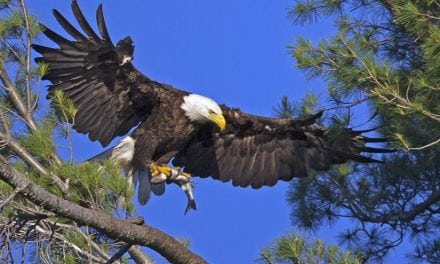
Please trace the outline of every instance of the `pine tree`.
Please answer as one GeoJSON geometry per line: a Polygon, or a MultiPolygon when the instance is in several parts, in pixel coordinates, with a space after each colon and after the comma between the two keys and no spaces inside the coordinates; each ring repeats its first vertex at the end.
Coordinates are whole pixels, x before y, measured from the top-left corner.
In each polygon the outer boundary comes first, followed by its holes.
{"type": "Polygon", "coordinates": [[[133,206],[130,202],[134,192],[120,173],[120,168],[109,162],[99,163],[75,163],[72,156],[73,147],[70,140],[71,129],[76,112],[74,105],[60,91],[53,94],[51,110],[39,107],[40,97],[39,83],[48,68],[45,64],[35,65],[31,61],[31,43],[40,32],[40,27],[36,18],[28,14],[24,0],[0,0],[0,185],[0,263],[12,263],[20,257],[22,262],[43,263],[126,263],[128,258],[123,256],[127,252],[136,263],[152,263],[138,245],[151,247],[171,262],[180,263],[196,262],[203,263],[201,259],[188,250],[185,245],[162,232],[143,224],[143,218],[135,218],[133,206]],[[66,157],[58,156],[64,149],[68,149],[66,157]]]}
{"type": "Polygon", "coordinates": [[[333,245],[327,246],[325,244],[322,240],[317,240],[312,243],[310,243],[304,239],[298,236],[289,234],[282,236],[275,241],[272,246],[263,249],[257,262],[268,264],[282,263],[305,264],[317,264],[321,263],[344,264],[358,264],[362,263],[361,259],[355,254],[350,253],[349,251],[341,252],[338,247],[333,245]]]}
{"type": "Polygon", "coordinates": [[[368,166],[357,164],[340,165],[325,173],[317,173],[307,178],[292,182],[288,195],[288,202],[292,207],[291,216],[293,225],[309,230],[316,230],[326,223],[332,223],[339,219],[355,219],[355,224],[339,234],[340,242],[351,249],[363,251],[363,258],[370,261],[379,261],[393,248],[399,246],[406,237],[418,242],[413,252],[408,254],[411,260],[440,263],[439,231],[440,217],[440,85],[440,4],[436,1],[410,1],[390,0],[368,1],[344,0],[335,1],[319,0],[299,0],[289,13],[293,21],[300,24],[326,17],[333,19],[337,32],[334,37],[321,41],[315,45],[300,37],[291,48],[298,67],[306,72],[309,78],[321,77],[328,86],[327,95],[313,101],[310,94],[299,107],[288,103],[285,98],[275,111],[279,115],[303,115],[323,108],[328,110],[322,122],[331,126],[330,133],[347,126],[372,128],[377,127],[376,132],[386,136],[393,147],[402,151],[383,157],[386,163],[368,166]]]}

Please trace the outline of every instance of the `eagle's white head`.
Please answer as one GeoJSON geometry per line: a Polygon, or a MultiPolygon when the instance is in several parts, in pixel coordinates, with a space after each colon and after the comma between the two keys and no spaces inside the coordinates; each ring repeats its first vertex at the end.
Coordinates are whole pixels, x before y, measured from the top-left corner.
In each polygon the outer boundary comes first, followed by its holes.
{"type": "Polygon", "coordinates": [[[217,103],[213,100],[207,97],[195,94],[189,94],[183,98],[183,102],[181,106],[185,113],[185,114],[191,121],[203,124],[204,123],[211,122],[215,123],[222,131],[226,126],[226,121],[224,117],[221,109],[217,103]]]}

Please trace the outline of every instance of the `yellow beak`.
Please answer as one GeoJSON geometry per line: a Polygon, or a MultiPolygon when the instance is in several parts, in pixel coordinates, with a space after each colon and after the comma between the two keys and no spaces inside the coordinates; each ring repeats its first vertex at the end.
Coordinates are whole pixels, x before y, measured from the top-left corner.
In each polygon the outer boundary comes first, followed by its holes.
{"type": "Polygon", "coordinates": [[[226,125],[226,121],[223,115],[221,114],[211,113],[210,112],[209,117],[220,129],[222,132],[225,129],[226,125]]]}

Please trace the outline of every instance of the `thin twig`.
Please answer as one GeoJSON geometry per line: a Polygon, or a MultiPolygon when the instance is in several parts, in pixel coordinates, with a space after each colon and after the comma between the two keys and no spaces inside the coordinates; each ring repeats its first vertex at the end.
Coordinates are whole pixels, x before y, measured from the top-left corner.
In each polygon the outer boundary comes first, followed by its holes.
{"type": "Polygon", "coordinates": [[[412,150],[420,150],[428,148],[436,144],[440,143],[440,138],[438,139],[437,140],[423,146],[419,147],[412,147],[406,148],[407,151],[412,150]]]}
{"type": "MultiPolygon", "coordinates": [[[[385,95],[381,94],[374,90],[370,92],[385,101],[385,103],[392,103],[398,107],[404,109],[417,111],[430,118],[437,121],[440,121],[440,115],[433,113],[422,108],[414,107],[414,104],[409,100],[407,100],[401,96],[400,97],[399,91],[394,91],[391,86],[387,81],[382,82],[372,71],[368,66],[366,62],[360,57],[357,54],[348,44],[343,41],[340,42],[344,45],[354,58],[357,58],[362,65],[364,69],[368,74],[367,79],[371,79],[373,83],[381,89],[381,91],[387,92],[389,96],[394,97],[391,99],[387,98],[385,95]],[[396,98],[397,102],[393,102],[396,98]]],[[[410,87],[407,87],[407,91],[408,91],[410,87]]],[[[399,88],[399,86],[396,87],[399,88]]]]}
{"type": "Polygon", "coordinates": [[[0,119],[1,127],[6,136],[9,137],[11,136],[11,133],[9,127],[8,121],[7,121],[3,111],[0,110],[0,119]]]}
{"type": "MultiPolygon", "coordinates": [[[[22,60],[22,56],[21,58],[19,55],[9,43],[9,42],[4,39],[3,39],[1,40],[0,40],[8,49],[21,64],[22,60]]],[[[16,76],[18,76],[20,71],[18,69],[17,72],[16,76]]]]}
{"type": "Polygon", "coordinates": [[[37,126],[33,117],[32,113],[27,111],[27,109],[24,103],[15,86],[13,85],[8,76],[5,69],[2,67],[0,67],[0,81],[2,82],[8,96],[11,100],[14,105],[17,109],[20,115],[24,118],[26,126],[32,131],[33,131],[37,130],[37,126]]]}
{"type": "Polygon", "coordinates": [[[273,262],[270,256],[267,252],[263,251],[260,254],[261,258],[268,264],[273,264],[273,262]]]}
{"type": "Polygon", "coordinates": [[[19,188],[15,188],[12,194],[5,199],[0,205],[0,213],[1,213],[5,205],[9,203],[9,202],[15,198],[15,196],[28,186],[29,185],[24,185],[26,186],[23,186],[19,188]]]}
{"type": "Polygon", "coordinates": [[[39,173],[45,175],[49,174],[48,173],[48,172],[43,165],[42,165],[29,153],[14,139],[10,137],[8,137],[4,134],[0,133],[0,139],[7,143],[8,147],[24,161],[39,173]]]}
{"type": "Polygon", "coordinates": [[[27,123],[27,121],[17,113],[11,109],[4,106],[0,104],[0,108],[4,110],[9,113],[10,113],[25,124],[27,123]]]}
{"type": "Polygon", "coordinates": [[[81,229],[78,226],[65,224],[46,220],[49,224],[63,228],[68,229],[72,231],[78,232],[84,239],[88,241],[96,252],[100,254],[103,258],[108,259],[111,257],[97,244],[92,240],[91,241],[90,237],[83,233],[81,229]]]}
{"type": "Polygon", "coordinates": [[[31,98],[30,77],[30,58],[32,39],[30,26],[28,13],[26,7],[24,0],[19,0],[19,1],[22,11],[24,18],[26,30],[26,56],[25,61],[26,59],[25,78],[25,87],[26,91],[27,107],[27,112],[31,111],[32,101],[31,103],[31,98]]]}
{"type": "Polygon", "coordinates": [[[38,161],[29,153],[14,139],[5,135],[5,134],[0,133],[0,140],[3,140],[13,152],[17,154],[20,158],[39,173],[43,175],[47,175],[51,177],[52,181],[56,184],[63,193],[66,198],[70,198],[70,193],[66,184],[59,177],[52,173],[49,173],[43,165],[38,161]]]}
{"type": "MultiPolygon", "coordinates": [[[[76,245],[60,234],[58,233],[54,233],[53,236],[55,238],[62,241],[62,242],[66,244],[70,247],[75,251],[81,255],[89,258],[93,260],[93,263],[103,263],[106,261],[104,260],[93,255],[92,255],[86,251],[85,251],[76,245]]],[[[48,231],[44,229],[40,226],[39,225],[35,227],[37,231],[46,235],[52,235],[51,232],[48,231]]]]}

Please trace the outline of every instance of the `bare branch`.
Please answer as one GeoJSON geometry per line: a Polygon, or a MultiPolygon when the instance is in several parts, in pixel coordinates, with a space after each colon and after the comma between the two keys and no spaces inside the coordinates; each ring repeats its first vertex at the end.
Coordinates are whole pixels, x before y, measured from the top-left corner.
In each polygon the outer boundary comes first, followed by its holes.
{"type": "MultiPolygon", "coordinates": [[[[9,125],[7,121],[3,111],[0,110],[0,122],[1,126],[0,126],[2,130],[5,133],[7,137],[10,137],[11,135],[10,128],[9,130],[9,125]]],[[[3,141],[1,138],[0,141],[3,141]]]]}
{"type": "Polygon", "coordinates": [[[0,134],[0,140],[4,141],[12,151],[18,155],[23,161],[39,173],[45,175],[49,174],[48,173],[48,172],[43,165],[39,163],[36,159],[21,146],[16,140],[1,133],[0,134]]]}
{"type": "Polygon", "coordinates": [[[140,246],[134,245],[129,248],[128,252],[133,259],[137,264],[152,264],[154,263],[152,259],[146,254],[142,251],[140,246]]]}
{"type": "Polygon", "coordinates": [[[143,245],[151,248],[156,251],[172,263],[207,263],[202,258],[196,255],[174,238],[152,227],[145,225],[141,226],[131,224],[115,219],[111,216],[102,212],[82,207],[76,204],[58,197],[50,193],[28,180],[22,173],[11,167],[6,159],[0,155],[0,178],[16,189],[28,185],[25,191],[19,193],[31,201],[60,216],[73,220],[79,224],[92,227],[113,239],[120,240],[130,244],[134,244],[143,245]]]}
{"type": "Polygon", "coordinates": [[[48,231],[42,228],[42,227],[38,225],[35,227],[36,231],[37,231],[46,235],[51,236],[61,241],[66,244],[81,255],[82,255],[94,261],[92,262],[95,263],[103,263],[106,262],[102,259],[97,257],[82,249],[76,245],[60,234],[55,232],[56,233],[51,233],[48,231]]]}
{"type": "Polygon", "coordinates": [[[26,35],[26,56],[25,61],[26,59],[25,76],[25,87],[26,91],[27,107],[27,112],[31,111],[32,104],[31,99],[30,76],[30,58],[32,39],[30,28],[29,18],[26,6],[24,0],[19,0],[19,1],[22,11],[24,18],[26,30],[25,29],[26,35]]]}
{"type": "Polygon", "coordinates": [[[440,143],[440,138],[438,139],[437,140],[423,146],[419,147],[410,147],[406,149],[407,151],[412,150],[420,150],[428,148],[437,144],[440,143]]]}
{"type": "Polygon", "coordinates": [[[5,69],[2,67],[0,67],[0,80],[3,84],[8,96],[9,97],[20,114],[24,119],[26,122],[27,127],[32,131],[34,131],[38,128],[33,117],[32,112],[28,111],[21,97],[17,91],[15,86],[13,85],[8,76],[5,69]]]}
{"type": "Polygon", "coordinates": [[[74,231],[78,233],[90,244],[92,248],[104,258],[106,259],[110,259],[110,256],[97,244],[92,240],[91,241],[90,237],[85,234],[84,233],[80,228],[75,225],[71,225],[55,222],[51,222],[47,220],[45,221],[49,222],[51,225],[55,225],[62,228],[67,229],[74,231]]]}

